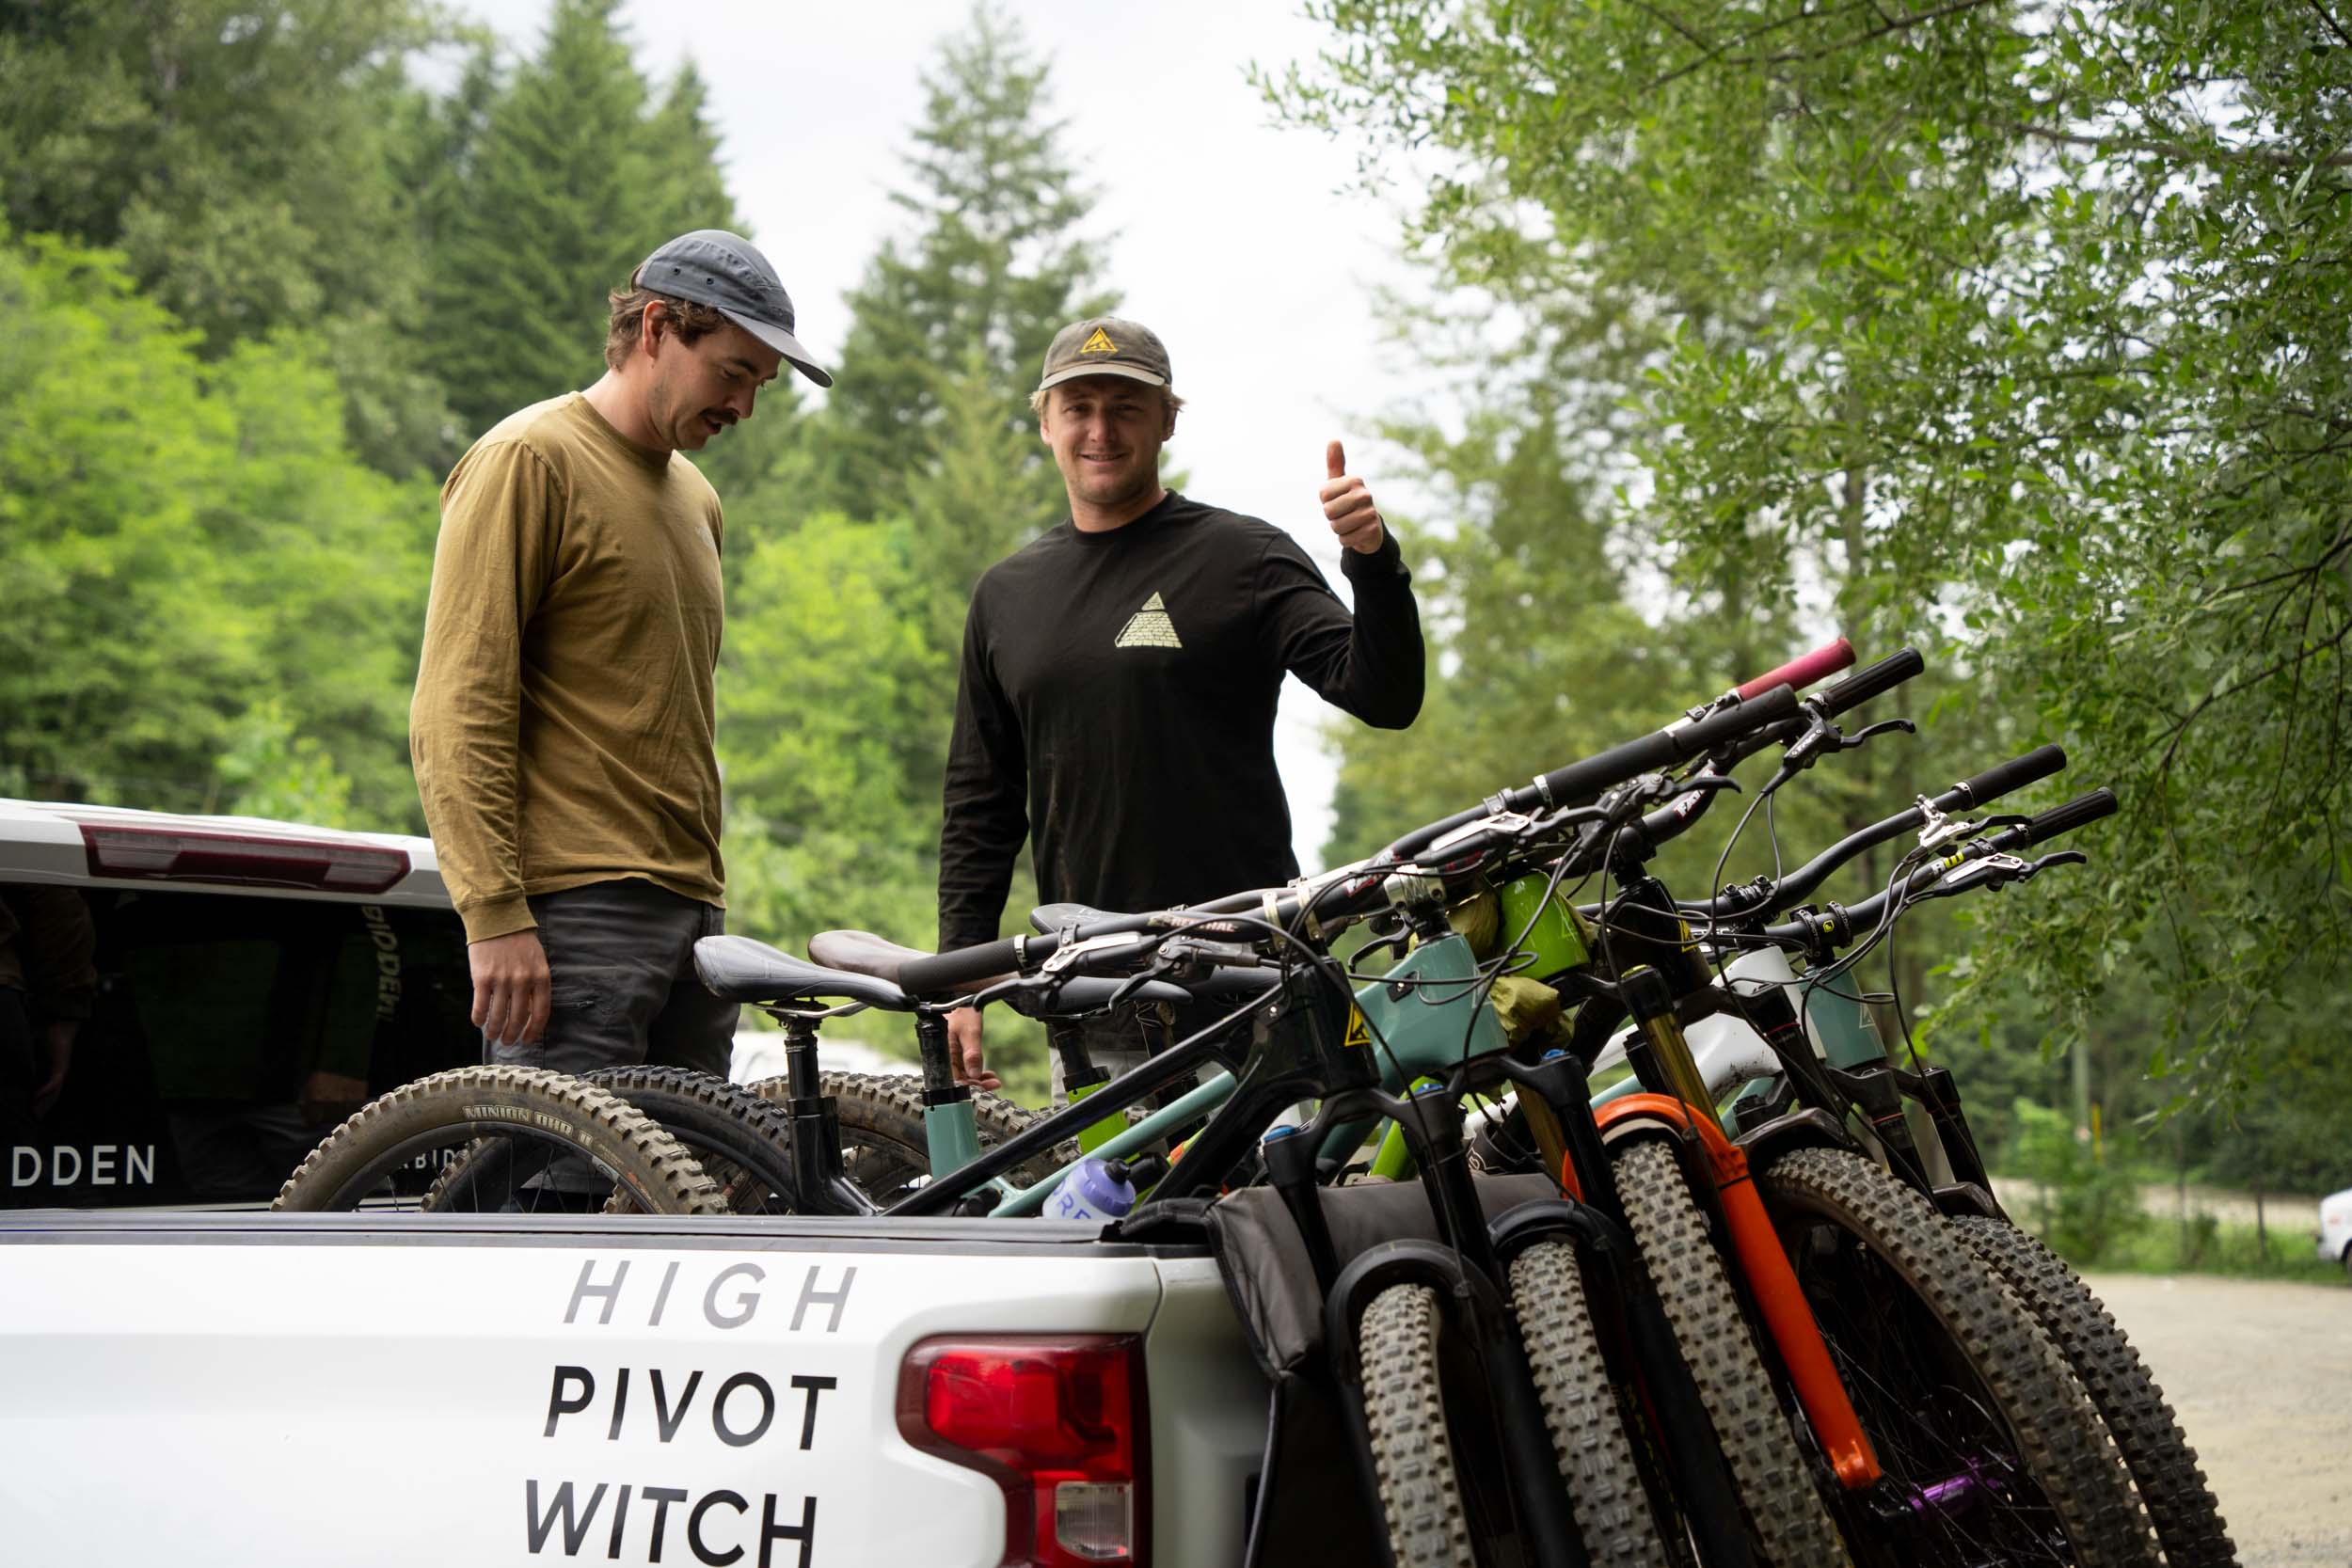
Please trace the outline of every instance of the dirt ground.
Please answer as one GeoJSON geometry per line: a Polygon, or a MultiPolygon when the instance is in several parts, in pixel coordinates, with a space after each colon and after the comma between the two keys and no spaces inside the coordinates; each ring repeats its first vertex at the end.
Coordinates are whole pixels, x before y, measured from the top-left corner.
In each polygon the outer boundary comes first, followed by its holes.
{"type": "Polygon", "coordinates": [[[2172,1404],[2227,1521],[2244,1568],[2352,1568],[2352,1287],[2184,1276],[2094,1275],[2087,1277],[2137,1349],[2172,1404]]]}

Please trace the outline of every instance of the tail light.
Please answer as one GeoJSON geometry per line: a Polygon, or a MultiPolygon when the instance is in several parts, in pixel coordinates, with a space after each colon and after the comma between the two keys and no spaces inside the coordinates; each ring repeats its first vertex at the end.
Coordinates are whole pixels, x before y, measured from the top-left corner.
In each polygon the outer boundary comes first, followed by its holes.
{"type": "Polygon", "coordinates": [[[289,840],[215,832],[86,823],[80,826],[89,872],[93,877],[369,893],[386,892],[408,873],[411,863],[404,849],[363,844],[289,840]]]}
{"type": "Polygon", "coordinates": [[[1005,1568],[1090,1568],[1104,1564],[1141,1565],[1148,1562],[1148,1435],[1141,1339],[1131,1336],[1070,1335],[932,1338],[916,1343],[902,1364],[898,1399],[898,1429],[911,1445],[992,1477],[1006,1497],[1005,1568]]]}

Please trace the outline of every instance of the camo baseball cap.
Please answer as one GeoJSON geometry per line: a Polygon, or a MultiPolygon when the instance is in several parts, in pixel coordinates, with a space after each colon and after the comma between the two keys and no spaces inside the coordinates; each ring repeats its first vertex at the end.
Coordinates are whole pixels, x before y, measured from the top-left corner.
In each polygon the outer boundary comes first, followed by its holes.
{"type": "Polygon", "coordinates": [[[1071,324],[1057,332],[1046,353],[1039,392],[1073,378],[1102,374],[1121,376],[1162,388],[1170,385],[1171,372],[1168,354],[1158,336],[1137,323],[1112,317],[1096,317],[1071,324]]]}

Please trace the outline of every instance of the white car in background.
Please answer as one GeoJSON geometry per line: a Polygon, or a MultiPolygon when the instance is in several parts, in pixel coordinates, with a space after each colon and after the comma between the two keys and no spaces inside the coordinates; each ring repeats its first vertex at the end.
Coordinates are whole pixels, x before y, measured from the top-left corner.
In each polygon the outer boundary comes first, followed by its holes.
{"type": "Polygon", "coordinates": [[[2348,1274],[2352,1274],[2352,1188],[2324,1197],[2319,1205],[2320,1227],[2317,1242],[2317,1254],[2322,1260],[2343,1263],[2348,1274]]]}

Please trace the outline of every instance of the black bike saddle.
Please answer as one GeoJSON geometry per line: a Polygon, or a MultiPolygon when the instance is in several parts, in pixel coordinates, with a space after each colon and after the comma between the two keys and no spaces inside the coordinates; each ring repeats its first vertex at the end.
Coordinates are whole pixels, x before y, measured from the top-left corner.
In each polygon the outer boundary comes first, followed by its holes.
{"type": "Polygon", "coordinates": [[[892,1010],[909,1010],[914,1003],[897,985],[872,975],[809,963],[753,939],[734,934],[700,939],[694,946],[696,971],[707,990],[723,1000],[750,1003],[810,1002],[820,1000],[851,1001],[892,1010]]]}

